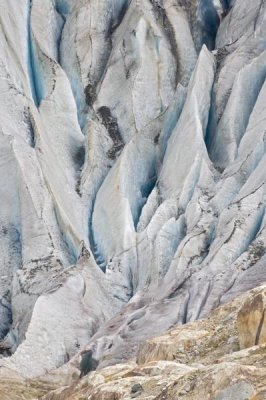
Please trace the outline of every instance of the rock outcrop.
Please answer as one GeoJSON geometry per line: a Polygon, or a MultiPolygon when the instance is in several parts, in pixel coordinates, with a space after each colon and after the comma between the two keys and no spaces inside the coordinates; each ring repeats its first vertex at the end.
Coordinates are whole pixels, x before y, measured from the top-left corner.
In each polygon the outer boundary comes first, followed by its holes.
{"type": "Polygon", "coordinates": [[[266,327],[265,310],[266,308],[265,293],[261,293],[256,296],[251,301],[248,299],[241,309],[238,315],[237,322],[238,327],[240,348],[245,348],[260,344],[266,343],[266,327]]]}
{"type": "MultiPolygon", "coordinates": [[[[94,371],[79,379],[79,369],[70,364],[38,379],[32,380],[24,380],[20,377],[10,375],[10,371],[2,371],[0,378],[0,398],[4,400],[15,399],[64,400],[128,400],[136,398],[146,400],[200,400],[204,399],[221,400],[264,400],[266,395],[266,342],[261,338],[261,343],[256,344],[244,342],[247,348],[243,349],[243,339],[256,333],[252,324],[242,324],[243,316],[256,314],[259,301],[266,296],[266,286],[262,286],[237,298],[233,301],[212,312],[209,317],[170,330],[159,336],[150,339],[139,346],[136,357],[128,362],[119,364],[94,371]]],[[[264,302],[263,310],[265,313],[266,307],[264,302]]]]}

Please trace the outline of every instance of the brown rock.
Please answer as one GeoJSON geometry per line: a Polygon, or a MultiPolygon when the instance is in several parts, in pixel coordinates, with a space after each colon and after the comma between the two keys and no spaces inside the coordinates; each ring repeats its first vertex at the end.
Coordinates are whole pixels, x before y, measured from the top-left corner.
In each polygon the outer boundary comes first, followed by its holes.
{"type": "Polygon", "coordinates": [[[240,310],[237,317],[237,325],[240,348],[242,349],[246,348],[251,347],[258,344],[262,344],[266,342],[266,323],[265,319],[266,301],[266,291],[258,294],[254,297],[246,301],[243,306],[240,310]]]}
{"type": "Polygon", "coordinates": [[[41,400],[131,400],[135,398],[141,400],[266,400],[266,344],[261,344],[265,339],[265,324],[264,317],[266,290],[265,286],[253,290],[212,312],[207,318],[174,328],[163,335],[149,340],[140,346],[137,359],[138,363],[132,362],[107,367],[90,373],[81,379],[69,380],[67,386],[64,378],[67,374],[67,370],[58,369],[57,373],[62,374],[62,379],[56,374],[45,375],[45,379],[25,382],[21,376],[14,376],[12,381],[5,378],[11,376],[11,371],[0,370],[0,400],[20,400],[24,399],[41,400]],[[240,346],[245,348],[239,350],[240,346]]]}

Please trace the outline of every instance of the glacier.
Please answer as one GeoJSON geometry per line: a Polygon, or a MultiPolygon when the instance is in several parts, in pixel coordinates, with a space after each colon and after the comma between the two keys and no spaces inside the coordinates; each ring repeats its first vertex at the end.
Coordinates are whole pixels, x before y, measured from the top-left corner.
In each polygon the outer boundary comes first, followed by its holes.
{"type": "Polygon", "coordinates": [[[0,250],[0,366],[10,368],[30,379],[67,366],[78,366],[83,355],[90,350],[101,367],[121,362],[134,356],[140,342],[179,324],[184,324],[207,315],[213,309],[246,291],[266,282],[265,258],[266,240],[265,192],[266,140],[266,3],[261,0],[150,0],[0,0],[0,250]]]}

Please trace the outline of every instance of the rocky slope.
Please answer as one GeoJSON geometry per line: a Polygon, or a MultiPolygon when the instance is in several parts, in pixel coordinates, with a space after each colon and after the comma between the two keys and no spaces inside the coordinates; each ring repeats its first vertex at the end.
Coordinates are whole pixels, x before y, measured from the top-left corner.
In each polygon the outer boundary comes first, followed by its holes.
{"type": "Polygon", "coordinates": [[[72,362],[65,368],[60,368],[45,376],[38,379],[28,380],[23,379],[9,370],[2,369],[0,379],[0,395],[3,400],[29,399],[40,400],[129,400],[134,398],[149,400],[200,400],[204,399],[221,400],[265,400],[266,393],[266,286],[262,286],[242,295],[231,302],[217,309],[207,318],[192,322],[172,329],[161,336],[150,339],[139,346],[136,357],[128,362],[99,369],[80,379],[79,365],[72,362]]]}
{"type": "Polygon", "coordinates": [[[101,368],[132,359],[142,342],[175,326],[189,323],[207,315],[213,309],[266,281],[265,266],[266,220],[265,216],[266,4],[264,0],[74,0],[0,0],[0,199],[0,246],[2,256],[0,266],[0,365],[25,378],[33,378],[64,366],[70,359],[74,366],[89,350],[95,365],[101,368]]]}

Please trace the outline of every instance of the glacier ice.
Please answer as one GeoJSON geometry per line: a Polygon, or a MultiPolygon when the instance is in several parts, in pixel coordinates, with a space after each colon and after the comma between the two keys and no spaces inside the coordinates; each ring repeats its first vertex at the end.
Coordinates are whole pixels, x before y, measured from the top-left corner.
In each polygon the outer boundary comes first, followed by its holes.
{"type": "Polygon", "coordinates": [[[259,0],[133,0],[24,0],[18,1],[0,0],[0,250],[0,364],[18,371],[27,378],[42,375],[67,364],[78,366],[81,352],[90,349],[101,367],[133,357],[140,342],[177,324],[183,324],[201,317],[238,294],[265,282],[266,218],[265,214],[266,28],[266,5],[259,0]]]}

